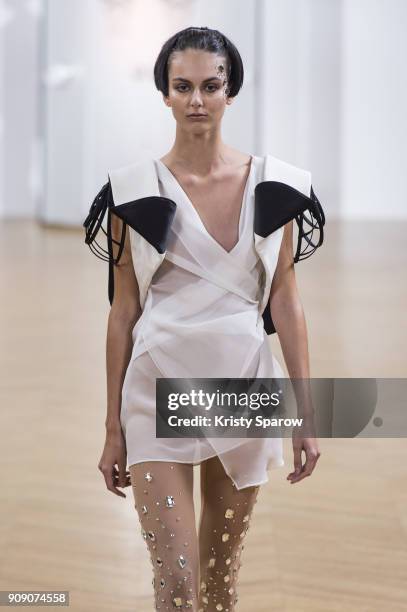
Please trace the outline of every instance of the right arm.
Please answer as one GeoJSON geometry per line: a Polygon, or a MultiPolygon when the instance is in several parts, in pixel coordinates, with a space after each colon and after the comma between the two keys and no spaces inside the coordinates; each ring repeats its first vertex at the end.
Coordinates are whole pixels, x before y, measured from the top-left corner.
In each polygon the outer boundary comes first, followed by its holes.
{"type": "MultiPolygon", "coordinates": [[[[126,227],[125,245],[120,259],[117,265],[113,266],[114,274],[114,295],[108,319],[106,346],[107,398],[107,413],[105,423],[107,432],[120,429],[120,417],[121,391],[126,371],[132,351],[132,330],[141,313],[139,298],[139,289],[133,267],[128,226],[126,227]]],[[[120,241],[122,221],[116,215],[112,213],[112,237],[116,240],[120,241]]]]}
{"type": "MultiPolygon", "coordinates": [[[[106,343],[107,412],[105,421],[106,433],[106,438],[104,450],[98,466],[105,478],[107,488],[118,495],[126,496],[116,488],[117,484],[122,487],[128,486],[128,477],[126,473],[126,450],[120,422],[121,394],[124,379],[132,351],[132,330],[141,314],[138,285],[133,266],[128,225],[126,228],[125,244],[119,263],[113,266],[114,276],[114,295],[108,319],[106,343]],[[118,472],[115,467],[116,462],[118,466],[118,472]]],[[[113,239],[120,241],[122,222],[113,212],[111,216],[111,231],[113,239]]],[[[113,249],[119,248],[114,244],[113,249]]],[[[118,255],[116,250],[113,255],[118,255]]]]}

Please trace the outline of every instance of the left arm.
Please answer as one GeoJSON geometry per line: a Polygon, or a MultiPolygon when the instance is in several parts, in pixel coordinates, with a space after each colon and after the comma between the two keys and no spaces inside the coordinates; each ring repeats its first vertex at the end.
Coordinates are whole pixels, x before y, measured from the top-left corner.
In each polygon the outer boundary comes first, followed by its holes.
{"type": "Polygon", "coordinates": [[[293,221],[289,221],[284,227],[284,232],[277,265],[272,283],[270,295],[270,311],[275,328],[278,335],[290,378],[310,378],[307,331],[304,313],[296,283],[294,264],[293,244],[293,221]]]}
{"type": "MultiPolygon", "coordinates": [[[[294,268],[293,237],[293,220],[284,226],[284,232],[277,265],[273,278],[270,295],[270,312],[280,343],[290,378],[310,378],[310,372],[307,330],[304,312],[297,288],[294,268]]],[[[320,455],[316,438],[305,438],[293,436],[294,464],[295,470],[286,478],[290,480],[292,484],[311,474],[320,455]],[[303,449],[306,454],[306,463],[302,466],[301,455],[303,449]]]]}

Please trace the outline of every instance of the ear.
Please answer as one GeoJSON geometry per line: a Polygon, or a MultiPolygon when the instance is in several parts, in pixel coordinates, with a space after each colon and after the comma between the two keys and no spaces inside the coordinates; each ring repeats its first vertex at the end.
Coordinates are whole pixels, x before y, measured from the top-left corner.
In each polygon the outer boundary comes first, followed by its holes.
{"type": "Polygon", "coordinates": [[[231,105],[233,103],[234,99],[234,97],[227,97],[226,100],[226,104],[231,105]]]}
{"type": "Polygon", "coordinates": [[[164,94],[162,95],[164,103],[169,107],[171,107],[171,103],[168,96],[165,96],[164,94]]]}

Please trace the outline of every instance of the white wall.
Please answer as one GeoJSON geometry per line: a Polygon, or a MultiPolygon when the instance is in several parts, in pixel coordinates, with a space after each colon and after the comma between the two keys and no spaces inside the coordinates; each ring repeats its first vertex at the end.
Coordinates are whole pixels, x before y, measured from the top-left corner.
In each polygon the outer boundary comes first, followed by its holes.
{"type": "Polygon", "coordinates": [[[110,3],[105,0],[46,0],[44,25],[39,17],[43,0],[0,0],[0,115],[3,119],[3,134],[0,128],[0,216],[39,216],[45,220],[73,224],[80,223],[109,168],[132,162],[146,155],[159,156],[171,145],[175,122],[154,87],[151,73],[153,61],[165,36],[192,23],[218,28],[231,37],[242,53],[246,71],[245,85],[235,104],[227,110],[224,139],[241,149],[259,154],[268,152],[312,171],[313,184],[330,218],[407,218],[407,207],[404,180],[407,157],[407,124],[405,117],[407,90],[404,65],[407,54],[407,3],[403,0],[191,0],[185,4],[191,9],[179,16],[165,8],[175,3],[157,0],[110,3]],[[126,20],[119,7],[134,7],[126,20]],[[45,142],[44,169],[42,163],[40,133],[45,142]],[[40,174],[43,169],[45,194],[41,197],[40,174]],[[43,82],[39,62],[41,57],[46,73],[43,82]],[[134,68],[139,62],[145,67],[139,73],[134,68]]]}
{"type": "Polygon", "coordinates": [[[30,2],[8,2],[3,0],[0,4],[0,44],[1,64],[0,75],[1,83],[0,90],[1,100],[0,104],[2,124],[0,128],[0,145],[2,152],[0,156],[1,170],[0,174],[1,184],[1,195],[0,214],[4,216],[20,217],[24,216],[35,217],[38,192],[38,136],[37,132],[38,120],[38,62],[39,40],[38,16],[30,2]]]}
{"type": "Polygon", "coordinates": [[[407,1],[397,0],[262,0],[262,41],[258,46],[264,53],[261,65],[259,120],[264,129],[258,130],[261,135],[261,151],[271,149],[277,156],[312,171],[313,185],[330,219],[337,217],[353,219],[407,218],[407,198],[404,184],[407,166],[407,86],[405,61],[407,56],[407,1]]]}
{"type": "Polygon", "coordinates": [[[165,105],[153,82],[153,64],[162,44],[170,35],[192,23],[221,29],[234,40],[241,51],[247,68],[245,88],[227,112],[223,133],[227,141],[248,151],[253,149],[255,108],[253,75],[250,68],[253,62],[255,0],[235,0],[232,12],[229,0],[189,2],[190,12],[184,10],[178,15],[160,0],[152,0],[148,3],[123,4],[120,10],[98,0],[70,0],[70,3],[48,3],[47,28],[48,32],[46,60],[48,74],[60,76],[60,85],[57,78],[52,79],[45,91],[46,111],[46,144],[47,158],[46,197],[42,215],[47,221],[75,224],[84,219],[94,196],[106,180],[108,170],[149,157],[160,157],[171,147],[175,131],[175,124],[170,110],[165,105]],[[160,8],[160,12],[151,11],[151,2],[160,8]],[[66,71],[65,84],[61,67],[66,71]]]}
{"type": "Polygon", "coordinates": [[[342,41],[342,170],[341,180],[342,186],[341,212],[347,218],[407,218],[407,195],[406,186],[407,164],[407,86],[406,71],[407,49],[407,2],[403,0],[343,0],[342,41]]]}
{"type": "Polygon", "coordinates": [[[262,0],[264,16],[261,21],[262,52],[261,74],[259,78],[259,98],[263,100],[258,117],[262,125],[260,149],[263,154],[269,151],[288,162],[311,171],[314,188],[330,218],[337,214],[340,204],[340,123],[341,119],[340,96],[340,22],[341,2],[322,0],[262,0]]]}

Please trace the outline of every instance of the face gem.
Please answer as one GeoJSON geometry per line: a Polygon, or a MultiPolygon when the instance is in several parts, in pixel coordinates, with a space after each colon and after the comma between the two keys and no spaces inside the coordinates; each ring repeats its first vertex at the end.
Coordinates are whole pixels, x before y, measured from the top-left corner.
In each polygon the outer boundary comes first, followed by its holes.
{"type": "Polygon", "coordinates": [[[224,578],[224,582],[226,583],[230,581],[230,577],[229,575],[225,575],[224,578]]]}
{"type": "Polygon", "coordinates": [[[186,604],[185,607],[187,608],[191,608],[193,604],[193,601],[191,600],[186,600],[186,604]]]}
{"type": "Polygon", "coordinates": [[[201,590],[202,592],[206,592],[207,588],[207,584],[203,581],[201,583],[201,590]]]}
{"type": "Polygon", "coordinates": [[[173,601],[174,606],[177,608],[181,608],[183,604],[183,602],[182,598],[178,597],[174,597],[172,601],[173,601]]]}
{"type": "Polygon", "coordinates": [[[243,522],[248,522],[250,517],[248,516],[250,515],[245,515],[243,518],[243,522]]]}
{"type": "Polygon", "coordinates": [[[163,563],[162,559],[158,557],[156,561],[157,565],[160,567],[162,567],[163,563]]]}
{"type": "Polygon", "coordinates": [[[209,560],[208,567],[210,567],[210,568],[215,566],[216,559],[214,558],[210,558],[209,560]]]}
{"type": "Polygon", "coordinates": [[[142,512],[143,514],[147,514],[148,510],[146,506],[144,504],[142,507],[142,512]]]}
{"type": "Polygon", "coordinates": [[[145,541],[147,538],[147,533],[143,528],[142,531],[142,535],[145,541]]]}
{"type": "Polygon", "coordinates": [[[242,538],[244,537],[246,532],[244,531],[241,532],[239,537],[242,538]]]}
{"type": "Polygon", "coordinates": [[[230,536],[230,534],[225,532],[225,533],[222,534],[222,541],[225,542],[229,540],[230,536]]]}
{"type": "Polygon", "coordinates": [[[178,558],[178,562],[179,566],[183,569],[186,565],[187,562],[184,556],[182,555],[181,554],[178,558]]]}
{"type": "Polygon", "coordinates": [[[166,506],[170,508],[175,506],[175,501],[173,496],[169,495],[167,495],[166,498],[166,506]]]}
{"type": "Polygon", "coordinates": [[[154,532],[150,531],[148,531],[147,536],[148,534],[148,538],[152,541],[155,541],[155,536],[154,532]]]}
{"type": "Polygon", "coordinates": [[[152,474],[150,473],[152,472],[146,472],[144,476],[144,478],[147,482],[151,482],[153,478],[152,474]]]}
{"type": "Polygon", "coordinates": [[[230,519],[234,517],[234,510],[229,508],[225,510],[225,518],[230,519]]]}
{"type": "Polygon", "coordinates": [[[233,594],[234,590],[233,587],[230,587],[228,591],[229,594],[233,594]]]}
{"type": "Polygon", "coordinates": [[[218,603],[216,606],[216,610],[218,611],[222,611],[223,609],[223,608],[222,604],[218,603]]]}
{"type": "Polygon", "coordinates": [[[160,583],[160,587],[163,588],[165,587],[165,579],[163,578],[161,578],[160,583]]]}
{"type": "Polygon", "coordinates": [[[207,596],[203,596],[202,599],[202,601],[206,604],[208,604],[209,600],[207,596]]]}
{"type": "Polygon", "coordinates": [[[226,565],[230,565],[231,561],[231,558],[227,558],[225,561],[225,563],[226,565]]]}

